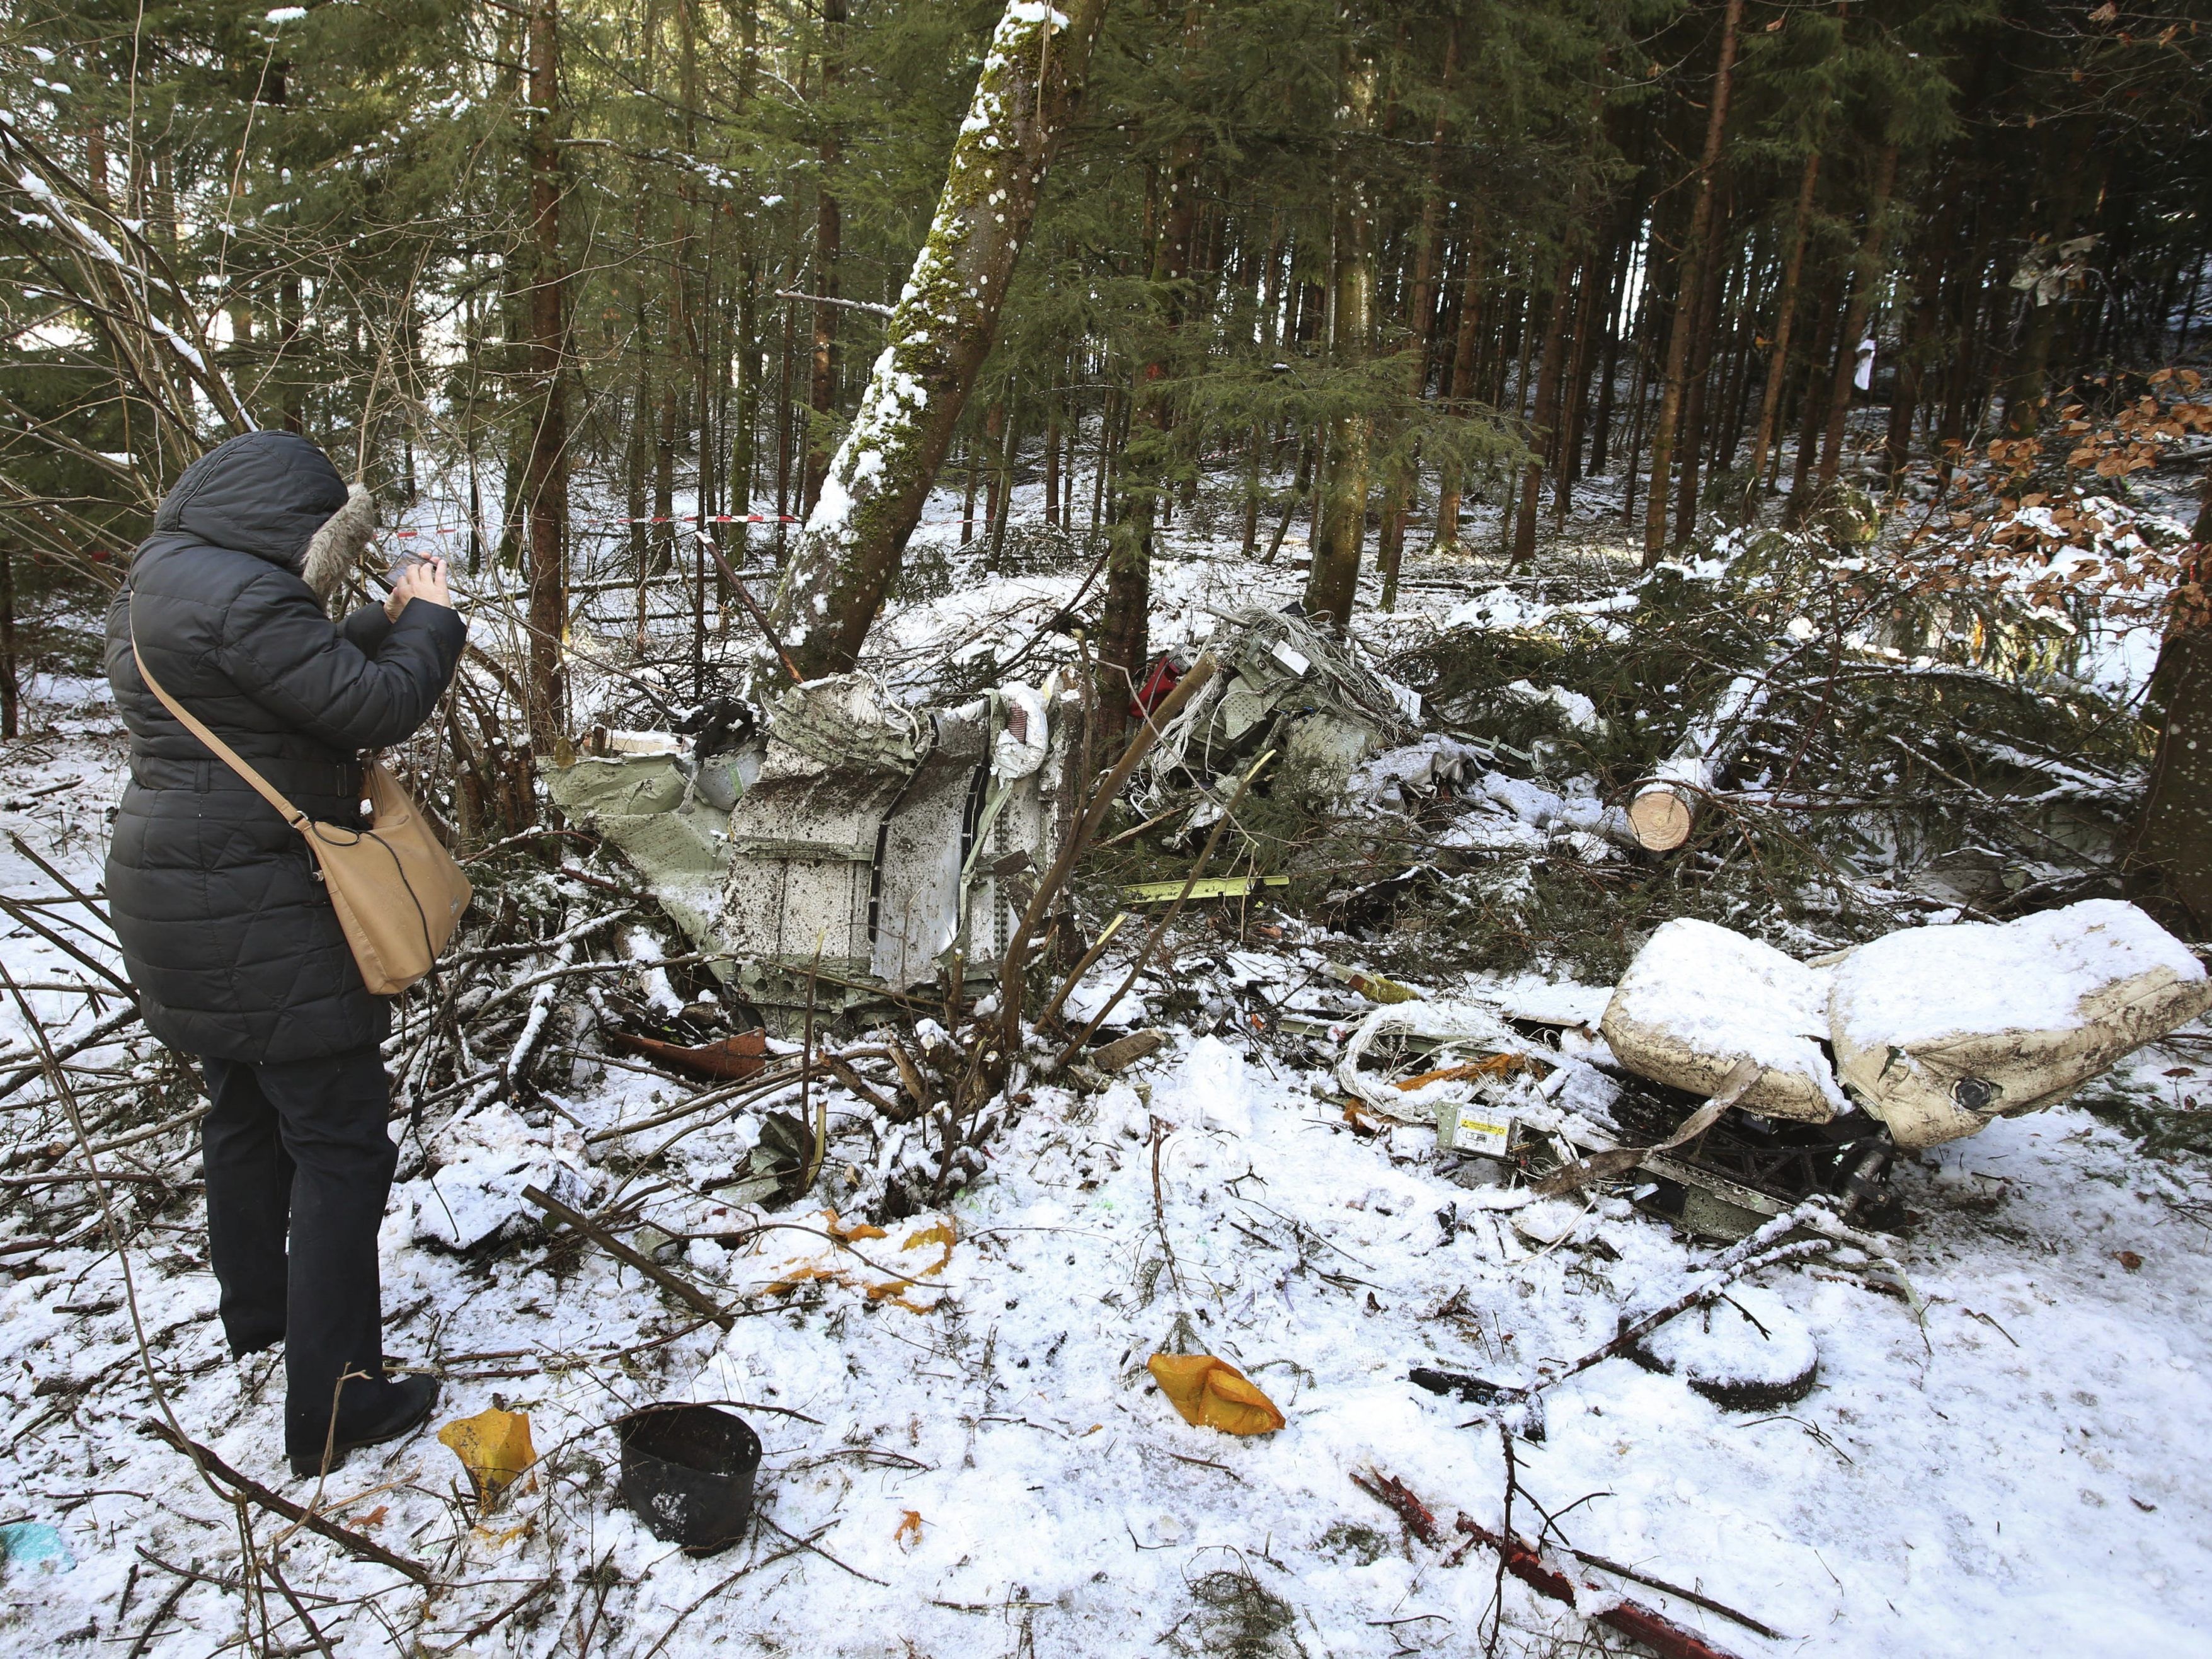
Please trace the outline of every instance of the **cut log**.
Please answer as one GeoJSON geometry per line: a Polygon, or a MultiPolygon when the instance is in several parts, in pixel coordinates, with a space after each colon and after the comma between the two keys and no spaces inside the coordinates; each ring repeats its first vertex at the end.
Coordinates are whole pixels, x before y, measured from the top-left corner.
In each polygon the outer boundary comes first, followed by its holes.
{"type": "Polygon", "coordinates": [[[1687,842],[1701,804],[1717,786],[1721,773],[1741,749],[1747,732],[1761,714],[1771,693],[1772,681],[1765,669],[1735,678],[1706,714],[1693,720],[1672,754],[1638,787],[1627,814],[1640,844],[1650,851],[1671,851],[1687,842]]]}

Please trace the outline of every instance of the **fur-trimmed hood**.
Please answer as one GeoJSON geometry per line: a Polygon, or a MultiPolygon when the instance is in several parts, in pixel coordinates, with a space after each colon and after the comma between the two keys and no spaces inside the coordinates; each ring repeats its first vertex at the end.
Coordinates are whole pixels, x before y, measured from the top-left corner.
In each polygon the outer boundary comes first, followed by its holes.
{"type": "Polygon", "coordinates": [[[374,497],[362,483],[351,484],[346,501],[310,538],[297,568],[303,580],[325,605],[339,593],[368,547],[377,522],[374,497]]]}
{"type": "Polygon", "coordinates": [[[260,557],[299,574],[325,603],[340,590],[368,543],[375,525],[374,500],[362,484],[349,485],[319,447],[296,434],[260,430],[231,439],[198,459],[179,477],[157,509],[155,531],[182,531],[210,544],[260,557]]]}

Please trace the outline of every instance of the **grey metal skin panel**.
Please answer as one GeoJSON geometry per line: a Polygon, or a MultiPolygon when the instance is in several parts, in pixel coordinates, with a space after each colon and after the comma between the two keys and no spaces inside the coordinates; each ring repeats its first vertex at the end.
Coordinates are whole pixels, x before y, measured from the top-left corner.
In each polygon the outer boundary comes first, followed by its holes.
{"type": "Polygon", "coordinates": [[[720,932],[741,954],[805,964],[819,957],[824,969],[846,975],[865,970],[868,962],[868,907],[878,825],[906,782],[902,773],[856,766],[832,766],[772,740],[754,786],[739,799],[729,818],[730,860],[720,932]]]}
{"type": "MultiPolygon", "coordinates": [[[[659,755],[580,758],[570,766],[540,765],[550,796],[572,822],[607,837],[643,876],[648,888],[689,937],[702,949],[717,950],[723,945],[716,932],[726,869],[726,815],[686,791],[686,775],[673,757],[659,755]]],[[[719,960],[709,965],[718,976],[727,978],[730,965],[719,960]]]]}
{"type": "Polygon", "coordinates": [[[1070,825],[1066,821],[1076,792],[1071,786],[1073,770],[1079,763],[1080,694],[1070,691],[1058,696],[1050,708],[1047,756],[1036,771],[1020,780],[992,829],[970,888],[968,920],[969,961],[980,964],[998,963],[1039,878],[1054,860],[1070,825]],[[1028,863],[1018,873],[1002,878],[992,873],[994,866],[1014,853],[1027,853],[1028,863]]]}
{"type": "Polygon", "coordinates": [[[934,715],[934,742],[884,821],[879,847],[870,971],[887,986],[902,991],[934,978],[941,957],[957,943],[961,931],[959,877],[970,847],[969,835],[988,785],[991,711],[988,701],[934,715]]]}
{"type": "Polygon", "coordinates": [[[686,771],[671,757],[621,757],[547,769],[548,786],[564,810],[605,834],[635,863],[681,926],[702,945],[733,956],[714,965],[723,976],[755,976],[767,968],[804,975],[818,957],[823,974],[903,990],[934,979],[950,949],[960,944],[968,968],[994,966],[1035,884],[1067,830],[1079,753],[1080,696],[1068,691],[1053,700],[1046,758],[1036,771],[1016,782],[975,856],[963,919],[958,884],[991,785],[990,755],[1004,714],[988,699],[934,716],[919,763],[907,763],[896,743],[854,741],[841,752],[811,726],[798,728],[805,750],[771,732],[757,775],[726,817],[688,790],[686,771]],[[1014,852],[1028,854],[1025,866],[1002,879],[992,867],[1014,852]]]}

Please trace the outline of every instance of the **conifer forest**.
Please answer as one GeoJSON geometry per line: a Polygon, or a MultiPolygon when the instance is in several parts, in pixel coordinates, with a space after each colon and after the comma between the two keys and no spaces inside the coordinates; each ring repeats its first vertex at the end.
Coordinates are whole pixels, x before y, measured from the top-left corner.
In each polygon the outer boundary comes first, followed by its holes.
{"type": "Polygon", "coordinates": [[[0,45],[0,1653],[693,1656],[2191,1654],[2212,1625],[2212,1326],[2199,1296],[2212,1237],[2212,3],[2168,0],[6,0],[0,45]],[[283,1362],[225,1348],[209,1255],[200,1070],[145,1028],[103,874],[134,752],[108,622],[172,485],[227,440],[304,435],[374,501],[348,610],[442,558],[469,637],[433,717],[382,757],[475,890],[440,964],[394,1000],[383,1054],[398,1164],[379,1243],[386,1367],[440,1382],[426,1428],[298,1480],[279,1455],[283,1362]]]}

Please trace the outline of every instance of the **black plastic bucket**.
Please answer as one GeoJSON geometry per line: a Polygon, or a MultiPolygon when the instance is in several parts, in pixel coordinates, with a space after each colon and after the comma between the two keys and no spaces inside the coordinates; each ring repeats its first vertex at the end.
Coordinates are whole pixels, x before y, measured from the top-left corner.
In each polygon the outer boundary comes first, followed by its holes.
{"type": "Polygon", "coordinates": [[[615,1425],[622,1447],[621,1496],[658,1540],[679,1545],[690,1554],[706,1555],[726,1547],[741,1537],[751,1516],[756,1472],[763,1452],[752,1427],[734,1414],[705,1405],[673,1404],[644,1408],[617,1420],[615,1425]]]}

